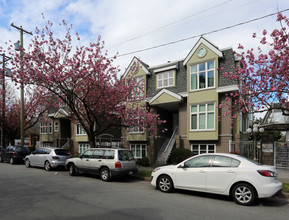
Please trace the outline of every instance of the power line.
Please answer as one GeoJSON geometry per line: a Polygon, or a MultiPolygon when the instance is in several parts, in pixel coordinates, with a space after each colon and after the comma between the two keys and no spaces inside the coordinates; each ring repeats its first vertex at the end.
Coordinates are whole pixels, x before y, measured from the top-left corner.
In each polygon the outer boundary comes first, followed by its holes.
{"type": "Polygon", "coordinates": [[[233,0],[229,0],[224,2],[223,2],[219,4],[215,5],[211,7],[200,11],[189,16],[185,17],[181,19],[167,24],[162,26],[158,27],[157,28],[150,31],[144,33],[140,35],[136,36],[124,41],[117,44],[107,49],[111,49],[115,47],[123,44],[137,39],[142,37],[146,35],[148,35],[163,29],[168,27],[172,25],[180,22],[185,20],[202,13],[218,7],[232,1],[233,0]]]}
{"type": "Polygon", "coordinates": [[[218,29],[204,33],[200,34],[174,41],[158,45],[142,49],[126,53],[118,55],[115,57],[120,57],[129,55],[133,54],[150,50],[166,46],[189,40],[195,38],[214,33],[229,29],[246,24],[259,20],[272,16],[276,15],[276,14],[284,12],[289,10],[289,8],[281,11],[263,16],[253,19],[243,22],[233,25],[218,29]]]}

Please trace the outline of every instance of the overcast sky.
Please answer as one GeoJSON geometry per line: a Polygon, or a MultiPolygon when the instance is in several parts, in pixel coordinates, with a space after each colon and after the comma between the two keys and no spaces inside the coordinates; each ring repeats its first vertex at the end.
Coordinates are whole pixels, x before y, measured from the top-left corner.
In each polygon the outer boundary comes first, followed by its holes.
{"type": "MultiPolygon", "coordinates": [[[[276,15],[257,20],[246,24],[208,34],[210,32],[245,22],[284,10],[289,8],[288,0],[0,0],[0,45],[5,46],[5,42],[9,41],[16,42],[19,38],[19,31],[11,27],[10,24],[21,25],[25,30],[34,32],[36,26],[41,27],[46,26],[41,14],[42,12],[47,19],[58,25],[64,18],[70,24],[74,24],[74,30],[79,33],[83,42],[95,42],[100,34],[105,42],[105,46],[111,56],[117,54],[122,55],[136,51],[167,44],[167,46],[163,46],[123,56],[118,57],[113,65],[120,66],[123,73],[134,56],[151,66],[185,58],[202,34],[220,49],[230,47],[236,51],[239,43],[246,48],[257,47],[259,40],[251,38],[253,33],[261,34],[264,29],[270,30],[281,27],[276,21],[276,15]]],[[[25,35],[24,46],[33,38],[29,35],[25,35]]],[[[289,18],[289,11],[282,13],[289,18]]]]}

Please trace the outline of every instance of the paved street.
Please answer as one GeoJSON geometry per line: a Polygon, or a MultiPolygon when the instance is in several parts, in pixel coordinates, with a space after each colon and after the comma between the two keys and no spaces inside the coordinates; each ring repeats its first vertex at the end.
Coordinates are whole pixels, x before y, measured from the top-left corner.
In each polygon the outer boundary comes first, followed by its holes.
{"type": "Polygon", "coordinates": [[[0,163],[0,220],[50,219],[144,219],[235,219],[260,219],[264,220],[268,219],[272,219],[276,220],[281,219],[287,220],[289,215],[289,206],[288,201],[274,198],[262,200],[250,207],[245,207],[237,205],[227,197],[184,191],[177,191],[171,194],[166,194],[156,190],[147,182],[133,179],[121,180],[117,180],[107,183],[102,181],[94,176],[80,176],[72,177],[65,171],[54,171],[48,172],[43,169],[37,168],[27,168],[23,165],[11,165],[7,163],[0,163]]]}

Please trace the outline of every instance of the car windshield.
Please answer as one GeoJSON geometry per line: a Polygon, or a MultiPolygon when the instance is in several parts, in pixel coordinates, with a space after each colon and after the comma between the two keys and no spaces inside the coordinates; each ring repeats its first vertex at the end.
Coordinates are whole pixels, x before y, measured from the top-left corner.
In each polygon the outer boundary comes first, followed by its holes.
{"type": "Polygon", "coordinates": [[[55,154],[58,155],[69,156],[70,154],[71,153],[67,150],[63,149],[57,149],[56,151],[55,149],[55,154]]]}
{"type": "Polygon", "coordinates": [[[118,155],[119,153],[119,160],[122,161],[127,161],[134,160],[134,157],[131,151],[127,150],[119,150],[118,153],[119,151],[118,155]]]}

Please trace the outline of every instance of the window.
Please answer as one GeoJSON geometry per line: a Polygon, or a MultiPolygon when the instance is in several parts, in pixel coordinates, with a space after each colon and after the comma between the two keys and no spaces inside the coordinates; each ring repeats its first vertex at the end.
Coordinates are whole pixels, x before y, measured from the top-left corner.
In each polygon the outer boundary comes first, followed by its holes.
{"type": "Polygon", "coordinates": [[[84,129],[83,129],[81,125],[77,125],[76,135],[86,135],[86,133],[84,129]]]}
{"type": "Polygon", "coordinates": [[[136,86],[133,91],[133,95],[131,96],[136,97],[143,97],[144,95],[144,77],[138,77],[134,79],[136,84],[136,86]]]}
{"type": "Polygon", "coordinates": [[[215,127],[215,105],[213,104],[204,104],[200,105],[192,105],[191,108],[191,130],[213,130],[215,127]]]}
{"type": "Polygon", "coordinates": [[[52,124],[50,121],[48,124],[48,133],[51,134],[53,133],[52,124]]]}
{"type": "Polygon", "coordinates": [[[169,71],[157,73],[156,78],[157,76],[157,89],[166,88],[166,87],[170,87],[174,86],[175,71],[174,70],[170,70],[172,71],[169,71]]]}
{"type": "Polygon", "coordinates": [[[54,123],[54,131],[57,132],[59,131],[59,123],[60,122],[56,121],[54,123]]]}
{"type": "Polygon", "coordinates": [[[192,144],[191,147],[191,149],[193,153],[193,155],[197,155],[207,153],[215,153],[215,148],[216,148],[215,144],[192,144]]]}
{"type": "Polygon", "coordinates": [[[43,122],[41,122],[40,125],[40,134],[47,134],[47,123],[43,122]]]}
{"type": "Polygon", "coordinates": [[[88,150],[86,151],[82,154],[83,159],[84,158],[91,158],[93,153],[93,150],[88,150]]]}
{"type": "Polygon", "coordinates": [[[86,143],[82,143],[80,144],[79,145],[79,153],[81,154],[86,151],[86,150],[90,148],[90,145],[86,143]]]}
{"type": "Polygon", "coordinates": [[[104,158],[104,150],[102,150],[96,149],[98,150],[94,150],[92,154],[92,157],[98,159],[104,158]]]}
{"type": "Polygon", "coordinates": [[[201,64],[192,65],[190,68],[191,75],[190,79],[191,83],[191,91],[201,89],[211,88],[214,87],[215,77],[215,65],[214,61],[209,61],[211,62],[199,63],[201,64]]]}
{"type": "Polygon", "coordinates": [[[221,156],[215,156],[212,166],[215,167],[239,167],[237,166],[241,163],[237,160],[232,158],[221,156]]]}
{"type": "Polygon", "coordinates": [[[191,159],[186,162],[185,163],[185,167],[193,168],[194,167],[208,167],[211,159],[213,157],[211,156],[199,156],[201,157],[193,158],[191,159]]]}
{"type": "Polygon", "coordinates": [[[145,144],[134,144],[130,145],[130,148],[134,156],[134,158],[141,158],[146,157],[147,149],[147,145],[145,144]]]}

